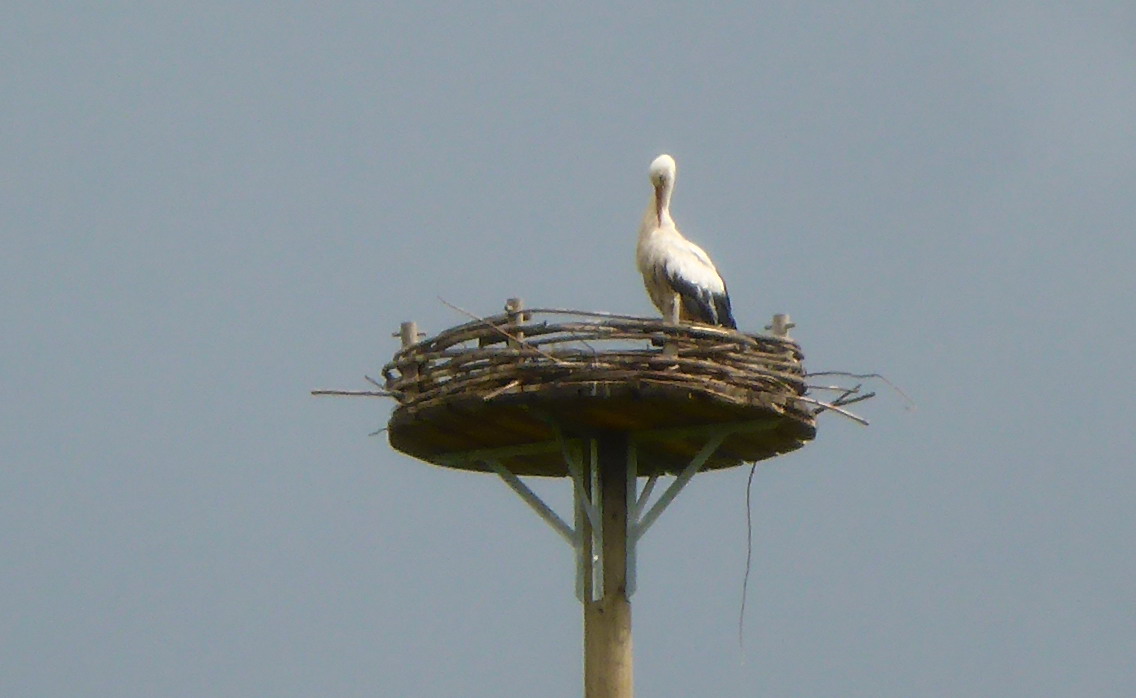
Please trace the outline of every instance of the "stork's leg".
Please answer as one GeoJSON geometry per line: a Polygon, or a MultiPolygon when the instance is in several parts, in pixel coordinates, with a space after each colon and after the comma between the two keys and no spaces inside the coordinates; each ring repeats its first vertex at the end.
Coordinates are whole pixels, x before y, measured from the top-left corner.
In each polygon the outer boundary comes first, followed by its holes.
{"type": "MultiPolygon", "coordinates": [[[[681,296],[677,293],[671,293],[671,302],[667,310],[665,320],[671,324],[678,325],[679,323],[681,303],[681,296]]],[[[667,341],[664,347],[663,354],[666,356],[678,356],[678,346],[674,339],[667,341]]]]}
{"type": "Polygon", "coordinates": [[[672,324],[679,324],[681,304],[682,303],[680,294],[672,292],[670,305],[666,320],[672,324]]]}

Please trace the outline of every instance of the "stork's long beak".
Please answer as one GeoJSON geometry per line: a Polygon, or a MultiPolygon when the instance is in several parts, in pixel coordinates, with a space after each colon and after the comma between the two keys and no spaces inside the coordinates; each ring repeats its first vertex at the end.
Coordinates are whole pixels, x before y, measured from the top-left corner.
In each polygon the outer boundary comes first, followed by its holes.
{"type": "Polygon", "coordinates": [[[662,215],[664,203],[664,185],[660,183],[654,185],[655,195],[655,199],[656,217],[659,225],[662,226],[662,215]]]}

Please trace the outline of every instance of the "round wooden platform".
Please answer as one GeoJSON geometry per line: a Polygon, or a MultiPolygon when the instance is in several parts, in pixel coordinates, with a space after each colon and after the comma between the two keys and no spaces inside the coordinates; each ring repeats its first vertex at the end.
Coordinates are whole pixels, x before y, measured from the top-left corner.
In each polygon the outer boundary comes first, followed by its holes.
{"type": "Polygon", "coordinates": [[[585,312],[533,309],[467,323],[401,349],[383,371],[387,388],[400,401],[387,426],[391,446],[400,451],[433,464],[486,472],[492,459],[517,475],[568,476],[563,447],[605,432],[627,432],[637,449],[639,475],[680,472],[713,435],[724,434],[724,439],[703,469],[726,468],[795,450],[815,436],[814,414],[797,398],[806,392],[800,348],[791,340],[701,325],[668,325],[661,320],[585,312]]]}

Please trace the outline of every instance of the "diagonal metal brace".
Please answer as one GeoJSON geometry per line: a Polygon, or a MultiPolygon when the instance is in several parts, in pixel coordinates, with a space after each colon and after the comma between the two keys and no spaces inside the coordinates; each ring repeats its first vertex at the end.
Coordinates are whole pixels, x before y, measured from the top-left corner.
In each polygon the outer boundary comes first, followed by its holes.
{"type": "MultiPolygon", "coordinates": [[[[672,501],[702,467],[730,432],[729,430],[721,430],[711,436],[687,466],[640,520],[636,521],[630,532],[630,537],[636,541],[649,529],[672,501]]],[[[641,503],[637,502],[636,509],[641,508],[641,503]]]]}
{"type": "MultiPolygon", "coordinates": [[[[641,492],[635,501],[633,509],[631,509],[633,521],[638,521],[643,511],[658,480],[659,476],[657,473],[649,476],[641,492]]],[[[631,446],[634,447],[634,441],[631,446]]]]}
{"type": "Polygon", "coordinates": [[[575,548],[578,544],[578,532],[571,527],[542,500],[518,477],[503,466],[499,460],[492,459],[484,461],[527,504],[563,538],[575,548]]]}

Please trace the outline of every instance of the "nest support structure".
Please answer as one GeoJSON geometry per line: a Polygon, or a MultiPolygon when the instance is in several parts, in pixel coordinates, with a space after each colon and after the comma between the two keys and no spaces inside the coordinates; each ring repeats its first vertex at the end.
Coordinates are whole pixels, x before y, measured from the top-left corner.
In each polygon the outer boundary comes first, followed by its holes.
{"type": "Polygon", "coordinates": [[[788,336],[789,316],[775,315],[768,334],[751,334],[713,326],[672,324],[658,319],[559,309],[524,309],[519,299],[509,299],[502,314],[473,320],[422,340],[413,322],[401,324],[402,347],[382,370],[385,383],[368,378],[380,391],[316,390],[312,394],[393,397],[398,403],[385,430],[394,449],[442,467],[495,473],[574,548],[576,563],[576,593],[584,609],[584,694],[596,698],[628,698],[633,694],[630,597],[636,586],[636,548],[642,536],[697,472],[762,460],[800,448],[816,435],[815,416],[829,409],[864,424],[868,423],[842,407],[874,396],[855,387],[807,384],[814,376],[883,377],[834,371],[806,374],[800,347],[788,336]],[[573,489],[571,525],[537,496],[522,478],[527,476],[568,477],[573,489]],[[827,403],[810,395],[813,390],[834,391],[838,396],[827,403]],[[657,497],[651,497],[661,476],[675,476],[657,497]]]}
{"type": "Polygon", "coordinates": [[[398,401],[387,428],[391,447],[416,458],[445,467],[495,473],[577,551],[577,595],[583,602],[604,596],[604,504],[601,482],[615,455],[626,469],[625,504],[620,562],[628,595],[635,589],[635,544],[695,473],[706,470],[727,468],[796,450],[815,436],[815,412],[807,403],[802,351],[785,330],[785,315],[771,336],[702,325],[677,325],[650,318],[557,309],[523,309],[514,298],[502,314],[468,322],[421,340],[413,323],[402,324],[403,347],[383,369],[386,391],[398,401]],[[521,476],[570,477],[574,493],[574,522],[571,526],[528,488],[521,476]],[[653,503],[649,500],[659,476],[674,475],[675,479],[653,503]]]}

